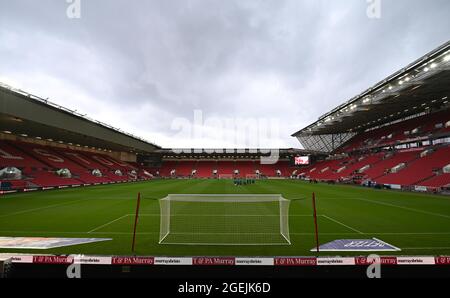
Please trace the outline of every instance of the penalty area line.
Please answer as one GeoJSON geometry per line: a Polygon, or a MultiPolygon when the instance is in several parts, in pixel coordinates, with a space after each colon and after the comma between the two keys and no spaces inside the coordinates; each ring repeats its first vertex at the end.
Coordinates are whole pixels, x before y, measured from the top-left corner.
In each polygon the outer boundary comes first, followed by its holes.
{"type": "Polygon", "coordinates": [[[385,202],[377,201],[372,200],[363,198],[355,198],[353,199],[358,200],[368,202],[375,204],[387,206],[401,209],[413,212],[440,217],[450,219],[450,216],[444,214],[426,211],[413,208],[400,205],[393,204],[385,202]]]}
{"type": "Polygon", "coordinates": [[[63,206],[69,205],[73,203],[77,203],[79,202],[89,200],[87,199],[81,199],[77,200],[69,201],[66,202],[55,204],[45,206],[41,207],[23,210],[10,213],[6,214],[0,215],[0,218],[4,218],[10,216],[18,215],[32,212],[37,211],[53,208],[63,206]]]}
{"type": "Polygon", "coordinates": [[[120,220],[121,220],[126,217],[130,216],[130,214],[126,214],[122,216],[111,221],[97,227],[87,232],[89,234],[90,234],[98,230],[120,220]]]}
{"type": "Polygon", "coordinates": [[[357,233],[362,235],[366,235],[367,234],[363,232],[354,228],[343,223],[337,220],[326,215],[320,215],[327,219],[334,222],[347,228],[357,233]]]}
{"type": "Polygon", "coordinates": [[[450,247],[405,247],[407,248],[402,248],[402,250],[450,250],[450,247]]]}

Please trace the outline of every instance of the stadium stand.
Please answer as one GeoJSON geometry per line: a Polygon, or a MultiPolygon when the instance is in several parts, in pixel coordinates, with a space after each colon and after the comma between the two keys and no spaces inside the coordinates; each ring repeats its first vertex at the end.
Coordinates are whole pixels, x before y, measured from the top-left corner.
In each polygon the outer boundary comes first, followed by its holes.
{"type": "Polygon", "coordinates": [[[234,175],[235,168],[236,169],[237,169],[235,161],[220,161],[220,159],[217,163],[218,173],[219,177],[221,175],[234,175]]]}
{"type": "Polygon", "coordinates": [[[102,184],[116,182],[125,182],[140,179],[149,179],[153,177],[144,174],[143,170],[134,165],[124,162],[119,161],[111,157],[106,155],[82,151],[77,151],[64,148],[45,146],[32,143],[6,141],[0,141],[0,169],[8,167],[17,167],[22,173],[22,179],[18,180],[17,179],[11,180],[2,179],[3,187],[7,181],[9,189],[18,189],[42,187],[46,188],[85,184],[102,184]],[[57,170],[66,169],[71,173],[68,177],[64,177],[57,174],[57,170]],[[102,176],[97,176],[93,174],[93,170],[99,170],[102,176]],[[122,175],[116,174],[116,170],[120,170],[122,175]],[[136,175],[131,175],[134,170],[136,175]]]}
{"type": "Polygon", "coordinates": [[[411,142],[413,134],[414,138],[413,142],[418,139],[428,140],[431,134],[444,134],[449,130],[447,118],[449,119],[448,110],[439,113],[423,116],[409,120],[356,136],[337,150],[335,156],[318,162],[311,166],[301,169],[301,177],[322,181],[330,181],[355,180],[355,177],[361,177],[361,181],[370,180],[377,184],[390,185],[397,185],[401,187],[407,187],[420,186],[432,188],[438,188],[450,186],[450,174],[444,172],[444,168],[450,164],[450,145],[433,144],[426,140],[423,146],[405,149],[401,147],[402,142],[411,142]],[[395,148],[400,145],[400,149],[395,148]]]}
{"type": "Polygon", "coordinates": [[[255,162],[253,161],[241,161],[236,163],[236,169],[239,170],[239,173],[241,177],[245,177],[248,175],[255,175],[255,162]]]}
{"type": "Polygon", "coordinates": [[[338,181],[344,179],[351,179],[357,176],[361,176],[367,180],[371,180],[379,184],[385,184],[407,186],[413,186],[417,185],[429,187],[442,187],[450,184],[450,175],[443,172],[443,168],[450,164],[450,146],[443,146],[432,149],[430,148],[421,148],[392,151],[364,154],[351,158],[344,158],[320,161],[312,166],[302,169],[300,174],[309,179],[313,179],[321,181],[338,181]]]}
{"type": "Polygon", "coordinates": [[[176,171],[177,171],[178,161],[166,161],[160,169],[159,171],[161,177],[171,177],[171,171],[175,170],[176,171]]]}
{"type": "Polygon", "coordinates": [[[408,163],[416,158],[420,150],[403,150],[405,151],[392,152],[386,153],[380,161],[371,165],[369,169],[363,173],[371,179],[376,179],[387,174],[391,169],[403,163],[407,164],[408,163]]]}
{"type": "Polygon", "coordinates": [[[268,165],[260,164],[259,160],[237,159],[231,161],[228,159],[223,160],[223,159],[218,158],[214,160],[200,160],[196,161],[179,159],[175,161],[171,160],[163,161],[162,166],[158,168],[151,169],[152,174],[159,170],[161,177],[171,177],[170,172],[175,169],[177,177],[186,177],[191,175],[192,170],[197,170],[195,178],[214,178],[213,171],[217,170],[217,179],[221,175],[234,175],[236,169],[240,172],[236,177],[245,177],[248,175],[255,175],[257,170],[260,170],[261,175],[269,177],[276,177],[278,169],[281,173],[281,177],[290,177],[295,169],[295,167],[291,167],[289,161],[282,160],[272,165],[273,164],[268,165]]]}
{"type": "Polygon", "coordinates": [[[419,182],[420,186],[435,188],[443,186],[446,186],[450,184],[450,173],[445,173],[443,174],[438,174],[435,176],[431,178],[420,183],[419,182]]]}
{"type": "Polygon", "coordinates": [[[192,161],[186,160],[188,161],[179,162],[177,166],[177,175],[180,176],[186,177],[191,175],[193,170],[196,170],[197,166],[197,162],[196,161],[192,161]]]}
{"type": "MultiPolygon", "coordinates": [[[[405,168],[401,169],[395,173],[390,173],[376,180],[379,183],[406,185],[418,185],[422,182],[435,176],[435,173],[441,171],[444,166],[450,163],[450,147],[443,147],[435,150],[435,151],[425,155],[418,154],[417,158],[405,164],[405,168]]],[[[428,151],[424,151],[421,153],[425,153],[428,151]]]]}
{"type": "Polygon", "coordinates": [[[260,172],[262,177],[276,177],[287,178],[294,174],[311,180],[340,182],[345,181],[356,181],[360,182],[370,180],[378,184],[384,184],[406,186],[420,186],[432,188],[442,187],[450,184],[450,174],[443,169],[450,164],[450,147],[439,144],[406,149],[395,149],[396,144],[412,133],[420,139],[431,133],[440,133],[448,130],[448,114],[443,112],[408,120],[406,123],[398,123],[359,135],[337,150],[335,154],[326,159],[302,168],[294,167],[288,160],[281,160],[274,164],[261,164],[258,160],[240,159],[236,156],[233,160],[218,158],[211,160],[197,160],[191,159],[163,160],[160,166],[146,167],[137,163],[122,162],[104,154],[22,142],[0,141],[0,168],[12,166],[22,170],[23,179],[8,181],[12,188],[41,187],[56,187],[81,184],[95,184],[130,181],[137,179],[149,179],[154,176],[167,177],[191,177],[192,171],[196,169],[196,175],[192,178],[218,178],[222,175],[234,175],[235,170],[239,171],[239,177],[245,177],[260,172]],[[55,172],[61,169],[69,169],[71,177],[60,177],[55,172]],[[102,175],[94,175],[93,170],[98,170],[102,175]],[[387,139],[395,144],[388,145],[387,139]],[[422,123],[421,129],[417,128],[419,123],[422,123]],[[217,169],[217,176],[212,175],[217,169]],[[175,175],[171,174],[175,169],[175,175]]]}
{"type": "Polygon", "coordinates": [[[450,116],[447,110],[422,116],[370,131],[354,138],[341,147],[341,149],[337,150],[338,153],[349,152],[356,150],[361,150],[376,147],[392,145],[400,142],[404,142],[428,137],[431,134],[436,134],[448,132],[450,131],[450,116]]]}
{"type": "Polygon", "coordinates": [[[213,171],[216,170],[217,170],[217,161],[198,161],[197,166],[197,177],[202,178],[208,178],[213,177],[213,171]]]}
{"type": "Polygon", "coordinates": [[[357,157],[356,157],[347,163],[338,174],[342,177],[346,177],[351,176],[358,173],[359,171],[363,171],[365,168],[369,168],[377,163],[381,161],[384,155],[383,153],[376,153],[374,154],[364,155],[357,157]]]}
{"type": "Polygon", "coordinates": [[[0,142],[0,167],[4,167],[13,166],[23,169],[38,168],[42,168],[46,167],[46,165],[37,160],[33,158],[29,155],[3,141],[4,142],[0,142]]]}
{"type": "Polygon", "coordinates": [[[23,152],[31,155],[34,159],[43,163],[51,169],[57,170],[59,169],[66,168],[73,172],[83,171],[85,168],[67,158],[55,150],[55,148],[46,147],[35,144],[18,142],[11,143],[11,145],[23,152]]]}
{"type": "Polygon", "coordinates": [[[55,187],[73,185],[78,185],[82,184],[82,181],[74,178],[67,178],[59,177],[53,172],[40,171],[33,174],[29,177],[33,178],[32,182],[37,185],[41,186],[42,187],[55,187]]]}

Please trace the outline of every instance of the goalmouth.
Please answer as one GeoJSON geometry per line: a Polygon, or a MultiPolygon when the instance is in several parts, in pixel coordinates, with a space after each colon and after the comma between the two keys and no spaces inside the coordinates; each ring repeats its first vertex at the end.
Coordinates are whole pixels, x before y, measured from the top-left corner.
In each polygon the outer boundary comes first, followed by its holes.
{"type": "Polygon", "coordinates": [[[289,226],[289,211],[290,201],[277,194],[273,195],[258,194],[252,195],[206,194],[171,194],[160,200],[160,231],[159,244],[188,245],[290,245],[289,226]]]}
{"type": "Polygon", "coordinates": [[[230,180],[234,178],[236,176],[232,174],[219,174],[219,179],[226,179],[230,180]]]}

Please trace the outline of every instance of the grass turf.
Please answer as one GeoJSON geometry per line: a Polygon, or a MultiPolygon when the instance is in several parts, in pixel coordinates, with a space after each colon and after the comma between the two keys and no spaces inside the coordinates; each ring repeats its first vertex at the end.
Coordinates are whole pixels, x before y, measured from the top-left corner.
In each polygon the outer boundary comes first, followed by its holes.
{"type": "MultiPolygon", "coordinates": [[[[253,185],[235,187],[230,180],[155,180],[148,182],[15,194],[0,197],[0,236],[38,237],[97,238],[113,238],[111,241],[45,250],[22,250],[0,249],[0,252],[65,254],[132,255],[131,248],[132,232],[137,193],[141,192],[143,196],[135,254],[161,256],[225,255],[248,256],[300,256],[317,255],[309,250],[314,247],[314,226],[312,216],[311,192],[316,192],[320,242],[324,243],[338,239],[368,239],[375,237],[402,249],[402,251],[383,253],[391,255],[450,255],[450,198],[423,194],[368,189],[349,186],[314,184],[290,180],[270,180],[258,181],[253,185]],[[290,237],[292,246],[207,246],[159,245],[159,204],[157,199],[173,193],[200,194],[281,194],[288,199],[308,198],[303,200],[292,200],[290,212],[290,237]]],[[[318,255],[357,255],[364,254],[351,252],[335,253],[325,252],[318,255]]]]}

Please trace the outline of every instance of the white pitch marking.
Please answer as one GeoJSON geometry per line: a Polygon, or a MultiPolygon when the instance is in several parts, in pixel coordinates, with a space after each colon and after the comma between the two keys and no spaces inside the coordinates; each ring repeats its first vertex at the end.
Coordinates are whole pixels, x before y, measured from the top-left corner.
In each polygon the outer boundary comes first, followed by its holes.
{"type": "MultiPolygon", "coordinates": [[[[181,216],[202,217],[216,217],[220,216],[227,217],[239,217],[243,216],[252,217],[277,217],[281,216],[279,214],[273,215],[268,215],[248,214],[238,214],[234,215],[230,214],[231,215],[211,214],[174,214],[176,215],[171,215],[171,217],[181,216]]],[[[312,215],[306,214],[302,215],[291,215],[288,217],[312,217],[312,215]]],[[[160,214],[139,214],[140,218],[142,216],[149,216],[147,217],[154,216],[160,216],[160,214]]],[[[128,216],[135,216],[135,214],[128,214],[128,216]]],[[[321,216],[323,215],[319,215],[317,216],[321,216]]]]}
{"type": "Polygon", "coordinates": [[[326,215],[321,215],[324,217],[328,219],[345,227],[360,234],[364,235],[366,234],[362,232],[343,223],[337,220],[326,215]]]}
{"type": "Polygon", "coordinates": [[[402,250],[438,250],[436,249],[448,250],[446,249],[450,250],[450,247],[408,247],[406,248],[402,248],[402,250]]]}
{"type": "Polygon", "coordinates": [[[88,233],[89,234],[94,232],[100,229],[109,225],[122,219],[129,216],[129,214],[126,214],[122,216],[105,224],[104,224],[93,229],[86,233],[88,233]]]}
{"type": "MultiPolygon", "coordinates": [[[[103,234],[108,235],[106,234],[117,235],[130,235],[134,233],[130,232],[89,232],[81,231],[83,232],[63,231],[0,231],[0,233],[14,233],[19,234],[17,233],[28,234],[89,234],[103,234]]],[[[450,235],[450,232],[420,232],[416,233],[412,232],[407,232],[403,233],[401,232],[399,233],[366,233],[364,234],[385,235],[400,236],[423,235],[450,235]]],[[[319,233],[322,235],[350,235],[361,234],[358,232],[337,232],[333,233],[332,232],[328,233],[319,233]]],[[[139,232],[135,234],[144,235],[159,235],[161,232],[139,232]]],[[[315,235],[315,233],[311,233],[303,232],[305,233],[297,232],[291,232],[290,235],[315,235]]],[[[435,247],[430,247],[431,250],[435,247]]]]}
{"type": "Polygon", "coordinates": [[[46,206],[42,207],[24,210],[11,213],[2,215],[0,215],[0,218],[8,217],[9,216],[22,214],[30,212],[42,210],[60,206],[69,205],[69,204],[79,202],[89,200],[87,199],[82,199],[78,200],[70,201],[67,202],[56,204],[46,206]]]}
{"type": "Polygon", "coordinates": [[[419,213],[436,216],[442,217],[450,219],[450,216],[438,213],[430,212],[417,209],[403,206],[382,202],[367,199],[359,198],[353,198],[356,200],[364,201],[376,204],[382,205],[399,208],[402,209],[419,213]]]}

